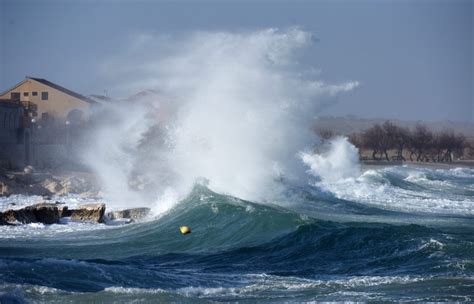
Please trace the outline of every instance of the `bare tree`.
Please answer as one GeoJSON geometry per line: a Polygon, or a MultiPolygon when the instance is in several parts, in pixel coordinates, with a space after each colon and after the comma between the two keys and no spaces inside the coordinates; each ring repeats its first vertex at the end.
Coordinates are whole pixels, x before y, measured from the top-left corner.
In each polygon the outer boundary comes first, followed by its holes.
{"type": "Polygon", "coordinates": [[[379,159],[375,156],[379,153],[379,158],[381,158],[384,151],[384,140],[385,134],[384,130],[380,124],[375,124],[374,126],[368,129],[362,133],[361,139],[363,147],[367,149],[372,150],[372,157],[374,160],[379,159]]]}
{"type": "Polygon", "coordinates": [[[459,134],[455,136],[453,144],[451,148],[452,148],[450,152],[451,160],[452,162],[452,156],[455,156],[459,158],[463,156],[465,148],[468,146],[467,141],[464,135],[463,134],[459,134]]]}
{"type": "Polygon", "coordinates": [[[349,142],[350,142],[355,146],[358,148],[361,148],[363,145],[362,137],[361,134],[357,133],[353,132],[355,133],[351,133],[348,137],[349,142]]]}
{"type": "MultiPolygon", "coordinates": [[[[405,161],[404,152],[406,150],[410,151],[409,157],[411,161],[415,161],[451,162],[455,158],[463,157],[464,153],[474,154],[474,140],[471,144],[462,134],[455,134],[452,130],[448,130],[438,133],[434,133],[421,123],[416,125],[413,130],[396,125],[389,121],[386,121],[382,124],[376,124],[361,133],[353,133],[348,136],[350,142],[360,149],[366,149],[372,151],[372,159],[376,160],[385,159],[389,162],[389,150],[395,150],[396,155],[391,157],[394,159],[405,161]]],[[[336,135],[331,129],[315,129],[315,131],[324,142],[336,135]]]]}
{"type": "Polygon", "coordinates": [[[465,150],[466,148],[468,156],[470,159],[474,159],[474,141],[473,139],[469,140],[466,140],[465,146],[466,144],[465,150]]]}
{"type": "Polygon", "coordinates": [[[395,125],[389,121],[385,121],[383,125],[382,124],[383,131],[383,135],[380,142],[380,146],[381,152],[383,152],[387,161],[389,160],[388,154],[388,150],[397,147],[397,138],[399,130],[398,131],[399,128],[395,125]]]}
{"type": "Polygon", "coordinates": [[[408,146],[411,135],[410,131],[408,128],[400,127],[395,125],[393,130],[392,137],[393,145],[397,152],[397,160],[399,160],[406,161],[406,160],[403,155],[403,152],[407,145],[408,146]]]}
{"type": "Polygon", "coordinates": [[[432,132],[428,130],[426,126],[421,124],[417,124],[413,132],[409,142],[410,158],[413,162],[413,156],[416,156],[416,161],[422,161],[426,160],[426,154],[433,140],[433,136],[432,132]]]}

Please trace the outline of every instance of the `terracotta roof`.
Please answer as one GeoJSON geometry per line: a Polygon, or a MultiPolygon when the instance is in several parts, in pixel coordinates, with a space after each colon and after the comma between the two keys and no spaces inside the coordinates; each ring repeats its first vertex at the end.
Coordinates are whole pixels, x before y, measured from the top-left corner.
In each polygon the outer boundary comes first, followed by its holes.
{"type": "Polygon", "coordinates": [[[58,90],[74,97],[90,103],[96,103],[95,101],[90,98],[86,97],[82,95],[72,91],[61,86],[51,82],[45,79],[40,78],[28,77],[26,78],[31,79],[58,90]]]}

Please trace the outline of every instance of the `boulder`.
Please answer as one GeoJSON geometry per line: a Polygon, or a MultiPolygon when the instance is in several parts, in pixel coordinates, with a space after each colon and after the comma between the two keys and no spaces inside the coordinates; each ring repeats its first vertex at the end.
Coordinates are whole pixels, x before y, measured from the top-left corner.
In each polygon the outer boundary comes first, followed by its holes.
{"type": "Polygon", "coordinates": [[[41,183],[42,187],[49,191],[49,192],[53,194],[59,192],[62,188],[60,184],[55,180],[53,179],[47,178],[41,183]]]}
{"type": "Polygon", "coordinates": [[[28,211],[31,210],[34,214],[36,218],[37,222],[39,222],[45,224],[50,224],[59,223],[60,215],[58,208],[55,204],[45,203],[41,203],[31,206],[29,206],[25,208],[24,209],[28,211]]]}
{"type": "Polygon", "coordinates": [[[145,207],[141,208],[134,208],[117,211],[108,212],[107,217],[112,220],[119,219],[125,219],[140,220],[147,216],[150,212],[150,208],[146,208],[145,207]]]}
{"type": "Polygon", "coordinates": [[[20,223],[24,224],[33,223],[37,223],[50,224],[59,223],[60,213],[59,215],[58,207],[54,204],[42,203],[15,210],[10,209],[0,214],[0,224],[11,224],[20,223]]]}
{"type": "Polygon", "coordinates": [[[9,225],[13,225],[11,224],[4,219],[3,218],[3,213],[0,212],[0,226],[9,225]]]}
{"type": "Polygon", "coordinates": [[[71,218],[72,221],[88,221],[100,223],[104,222],[103,216],[104,216],[106,206],[102,203],[100,204],[93,204],[81,205],[78,209],[68,210],[67,213],[71,218]]]}
{"type": "Polygon", "coordinates": [[[60,218],[61,218],[69,216],[68,207],[69,206],[61,205],[57,205],[58,210],[58,214],[60,218]]]}
{"type": "Polygon", "coordinates": [[[62,188],[56,193],[59,195],[66,195],[70,193],[74,193],[81,194],[88,192],[97,192],[99,189],[96,184],[94,179],[89,176],[70,176],[61,179],[58,185],[62,188]]]}
{"type": "Polygon", "coordinates": [[[25,185],[23,192],[24,193],[26,193],[30,195],[34,195],[46,197],[51,197],[54,193],[45,188],[40,184],[28,184],[30,185],[25,185]]]}
{"type": "Polygon", "coordinates": [[[32,211],[30,210],[21,209],[15,210],[10,209],[0,214],[0,223],[5,224],[3,223],[14,224],[21,224],[32,223],[37,222],[36,217],[32,211]]]}

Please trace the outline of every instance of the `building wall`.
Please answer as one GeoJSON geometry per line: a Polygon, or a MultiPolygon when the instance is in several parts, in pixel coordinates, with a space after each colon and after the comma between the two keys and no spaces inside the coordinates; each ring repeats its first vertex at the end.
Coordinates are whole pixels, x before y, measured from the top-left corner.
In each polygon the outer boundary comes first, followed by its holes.
{"type": "Polygon", "coordinates": [[[81,110],[86,118],[89,112],[90,104],[87,102],[67,94],[63,92],[31,79],[27,79],[18,86],[6,92],[2,95],[0,95],[0,99],[13,99],[11,93],[20,93],[20,100],[23,102],[30,102],[36,105],[37,110],[36,113],[39,118],[41,118],[43,113],[47,113],[51,117],[57,118],[65,120],[70,111],[77,109],[81,110]],[[42,92],[48,92],[48,100],[42,100],[42,92]],[[37,92],[36,96],[33,96],[33,92],[37,92]]]}
{"type": "Polygon", "coordinates": [[[9,101],[2,101],[0,104],[0,167],[4,167],[8,168],[15,167],[22,167],[26,162],[25,146],[23,137],[25,132],[21,125],[21,120],[23,117],[23,109],[20,104],[9,101]]]}
{"type": "Polygon", "coordinates": [[[6,102],[0,102],[0,144],[5,144],[16,143],[17,141],[18,128],[20,128],[20,122],[22,118],[23,114],[23,109],[18,105],[10,105],[6,102]]]}

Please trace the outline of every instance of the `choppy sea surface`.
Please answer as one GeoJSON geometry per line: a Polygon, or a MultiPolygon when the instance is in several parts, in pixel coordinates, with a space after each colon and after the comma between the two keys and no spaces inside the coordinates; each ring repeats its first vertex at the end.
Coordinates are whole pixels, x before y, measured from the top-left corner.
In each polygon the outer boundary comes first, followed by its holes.
{"type": "MultiPolygon", "coordinates": [[[[186,199],[164,214],[143,222],[126,225],[91,224],[66,222],[55,225],[34,224],[12,227],[0,227],[0,303],[137,302],[273,302],[348,301],[474,301],[474,170],[467,168],[433,169],[408,166],[368,169],[359,177],[330,183],[312,182],[305,186],[287,186],[282,200],[275,202],[253,202],[214,192],[202,185],[197,185],[186,199]],[[191,226],[193,233],[183,236],[178,232],[181,225],[191,226]]],[[[15,196],[1,199],[2,203],[35,201],[34,197],[15,196]]]]}

